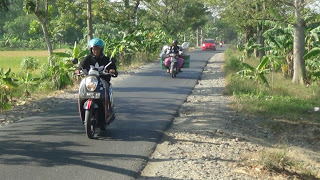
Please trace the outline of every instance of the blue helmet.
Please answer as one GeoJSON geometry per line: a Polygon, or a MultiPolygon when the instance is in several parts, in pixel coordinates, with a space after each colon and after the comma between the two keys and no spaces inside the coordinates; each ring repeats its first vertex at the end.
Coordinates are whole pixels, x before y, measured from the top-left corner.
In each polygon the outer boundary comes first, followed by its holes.
{"type": "Polygon", "coordinates": [[[104,46],[104,42],[99,38],[94,38],[90,40],[88,44],[88,47],[91,53],[91,48],[96,46],[97,47],[101,48],[101,53],[103,53],[104,46]]]}

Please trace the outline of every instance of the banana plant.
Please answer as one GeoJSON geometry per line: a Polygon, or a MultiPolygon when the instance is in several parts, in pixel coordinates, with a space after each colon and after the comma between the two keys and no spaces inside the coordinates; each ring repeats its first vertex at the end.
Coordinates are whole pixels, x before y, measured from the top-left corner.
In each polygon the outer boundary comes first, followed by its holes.
{"type": "Polygon", "coordinates": [[[308,53],[304,55],[304,59],[307,60],[320,56],[320,47],[316,47],[312,49],[308,52],[308,53]]]}
{"type": "Polygon", "coordinates": [[[317,27],[312,29],[310,26],[310,31],[308,28],[306,39],[307,46],[308,52],[304,55],[304,59],[307,60],[313,59],[314,58],[318,56],[320,56],[320,26],[317,27]]]}
{"type": "Polygon", "coordinates": [[[309,27],[307,28],[306,37],[306,43],[308,52],[310,52],[312,49],[313,48],[319,45],[320,35],[320,26],[315,26],[317,27],[309,27]]]}
{"type": "Polygon", "coordinates": [[[243,51],[243,56],[242,54],[241,61],[243,61],[243,63],[248,56],[249,58],[249,55],[250,51],[255,49],[259,49],[261,46],[262,45],[258,44],[255,43],[253,38],[251,38],[246,44],[245,46],[238,46],[238,49],[243,51]]]}
{"type": "Polygon", "coordinates": [[[267,63],[268,65],[269,59],[267,56],[264,56],[261,61],[259,65],[255,68],[248,64],[244,62],[242,62],[244,69],[236,73],[242,77],[244,77],[250,79],[254,79],[255,81],[264,83],[268,88],[269,86],[269,85],[268,81],[265,76],[265,74],[269,73],[270,70],[266,68],[267,63]]]}
{"type": "Polygon", "coordinates": [[[266,31],[263,35],[265,39],[266,45],[265,49],[269,58],[270,63],[271,67],[275,70],[282,70],[284,76],[288,77],[292,76],[292,65],[293,61],[292,57],[293,45],[293,26],[289,25],[285,27],[278,25],[274,22],[269,21],[264,25],[273,25],[273,28],[270,29],[266,31]]]}
{"type": "Polygon", "coordinates": [[[0,84],[3,85],[10,87],[8,88],[18,87],[17,81],[19,80],[15,79],[13,73],[11,72],[11,68],[7,68],[9,69],[5,72],[4,72],[3,68],[0,68],[0,84]]]}
{"type": "Polygon", "coordinates": [[[307,28],[306,42],[307,48],[306,46],[307,52],[303,58],[305,59],[306,63],[307,76],[309,80],[315,81],[320,79],[320,64],[318,60],[320,57],[320,26],[317,26],[313,27],[311,26],[307,28]]]}
{"type": "Polygon", "coordinates": [[[75,71],[75,69],[73,66],[73,64],[68,61],[65,60],[60,57],[56,56],[54,56],[52,57],[53,63],[48,68],[48,73],[51,78],[57,89],[61,89],[67,86],[68,85],[72,85],[73,81],[72,83],[71,73],[75,71]]]}
{"type": "Polygon", "coordinates": [[[24,90],[24,94],[26,97],[30,97],[31,95],[31,90],[33,86],[37,85],[37,81],[41,78],[33,78],[32,76],[32,72],[33,72],[39,68],[40,64],[38,60],[32,57],[25,57],[22,61],[21,66],[21,70],[22,68],[23,72],[20,76],[19,74],[19,82],[23,88],[24,90]]]}
{"type": "Polygon", "coordinates": [[[113,58],[115,58],[120,55],[131,54],[135,53],[139,51],[139,43],[137,40],[138,36],[135,35],[137,34],[129,34],[127,35],[121,39],[115,39],[111,40],[109,39],[105,40],[106,44],[108,44],[105,49],[105,54],[110,57],[113,58]]]}
{"type": "Polygon", "coordinates": [[[15,79],[12,73],[10,67],[5,73],[3,69],[4,68],[0,68],[0,112],[4,111],[2,110],[7,110],[11,109],[11,106],[10,99],[12,99],[12,92],[14,88],[18,87],[17,80],[18,79],[15,79]]]}
{"type": "Polygon", "coordinates": [[[20,67],[21,65],[21,69],[25,72],[32,71],[30,72],[34,71],[39,68],[40,64],[39,60],[36,59],[32,57],[24,57],[22,61],[20,67]]]}
{"type": "Polygon", "coordinates": [[[320,77],[320,64],[318,60],[320,57],[320,47],[315,47],[306,54],[304,56],[305,62],[306,60],[306,66],[307,74],[308,78],[314,81],[319,79],[320,77]]]}
{"type": "Polygon", "coordinates": [[[81,49],[81,47],[77,44],[76,40],[73,47],[69,47],[70,50],[65,52],[55,52],[52,54],[62,58],[73,59],[81,59],[88,54],[89,54],[89,50],[87,49],[81,49]]]}
{"type": "Polygon", "coordinates": [[[39,80],[41,79],[39,78],[33,78],[31,73],[27,72],[26,74],[19,77],[19,81],[23,86],[24,90],[24,94],[26,97],[30,97],[31,95],[31,88],[36,85],[37,85],[39,80]]]}

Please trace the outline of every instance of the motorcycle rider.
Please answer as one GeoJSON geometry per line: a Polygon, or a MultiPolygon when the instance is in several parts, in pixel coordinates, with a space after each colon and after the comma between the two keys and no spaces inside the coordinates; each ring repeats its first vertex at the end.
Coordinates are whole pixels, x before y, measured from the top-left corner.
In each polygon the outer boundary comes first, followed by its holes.
{"type": "MultiPolygon", "coordinates": [[[[99,70],[103,69],[105,65],[107,65],[109,62],[113,62],[106,68],[110,74],[112,74],[113,77],[117,77],[118,74],[117,69],[115,64],[115,60],[105,56],[103,52],[104,46],[104,42],[100,39],[98,38],[94,38],[89,41],[88,46],[90,53],[90,54],[83,59],[80,63],[78,68],[75,72],[75,74],[79,74],[81,70],[85,70],[89,71],[91,67],[95,67],[99,69],[99,70]]],[[[111,75],[101,75],[101,78],[110,84],[111,75]]]]}
{"type": "MultiPolygon", "coordinates": [[[[180,46],[178,46],[178,42],[177,40],[173,40],[172,45],[167,49],[165,53],[167,54],[174,53],[178,54],[177,61],[178,61],[177,65],[179,73],[180,72],[182,72],[181,68],[182,68],[184,64],[184,60],[185,59],[181,58],[182,52],[182,50],[180,46]]],[[[164,65],[166,68],[166,72],[169,73],[170,73],[170,69],[169,69],[171,62],[169,57],[164,60],[164,65]]]]}
{"type": "MultiPolygon", "coordinates": [[[[117,77],[118,75],[117,68],[115,63],[115,59],[111,59],[110,57],[105,56],[103,52],[104,48],[104,43],[101,39],[97,38],[94,38],[89,41],[88,46],[90,53],[90,54],[85,57],[80,63],[78,68],[75,72],[75,74],[80,74],[80,70],[86,70],[88,73],[91,68],[96,68],[99,70],[103,70],[106,65],[110,62],[112,63],[105,69],[109,72],[109,75],[100,75],[100,76],[104,81],[110,85],[110,81],[111,77],[117,77]]],[[[111,97],[110,95],[111,93],[109,88],[107,91],[109,94],[109,98],[111,97]]],[[[110,109],[110,113],[112,114],[113,109],[110,109]]],[[[111,103],[111,98],[110,101],[111,103]]]]}

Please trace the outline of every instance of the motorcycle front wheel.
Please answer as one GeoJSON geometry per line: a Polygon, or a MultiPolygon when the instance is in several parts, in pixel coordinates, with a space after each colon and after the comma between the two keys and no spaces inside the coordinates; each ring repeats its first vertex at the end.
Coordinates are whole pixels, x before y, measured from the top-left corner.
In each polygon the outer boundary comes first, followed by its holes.
{"type": "Polygon", "coordinates": [[[86,133],[88,137],[88,138],[93,139],[94,137],[95,131],[95,127],[91,120],[92,120],[93,116],[93,114],[91,110],[86,110],[85,113],[85,125],[86,133]]]}
{"type": "Polygon", "coordinates": [[[173,78],[177,77],[176,76],[177,71],[176,64],[177,63],[173,62],[172,61],[170,69],[171,77],[173,78]]]}

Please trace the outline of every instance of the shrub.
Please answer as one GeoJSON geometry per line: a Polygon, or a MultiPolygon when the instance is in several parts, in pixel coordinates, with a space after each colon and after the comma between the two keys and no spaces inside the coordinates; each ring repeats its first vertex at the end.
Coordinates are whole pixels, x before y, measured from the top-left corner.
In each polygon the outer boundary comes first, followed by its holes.
{"type": "Polygon", "coordinates": [[[66,59],[61,58],[57,56],[52,56],[48,58],[50,58],[51,66],[50,64],[44,65],[41,68],[41,72],[40,72],[42,79],[51,79],[51,80],[54,84],[56,88],[56,89],[60,89],[64,88],[68,85],[72,85],[73,84],[71,76],[72,73],[74,72],[75,68],[73,68],[73,65],[71,61],[66,59]]]}
{"type": "Polygon", "coordinates": [[[21,65],[21,69],[26,72],[33,71],[38,69],[40,65],[39,60],[36,59],[32,57],[25,57],[22,61],[21,65]]]}

